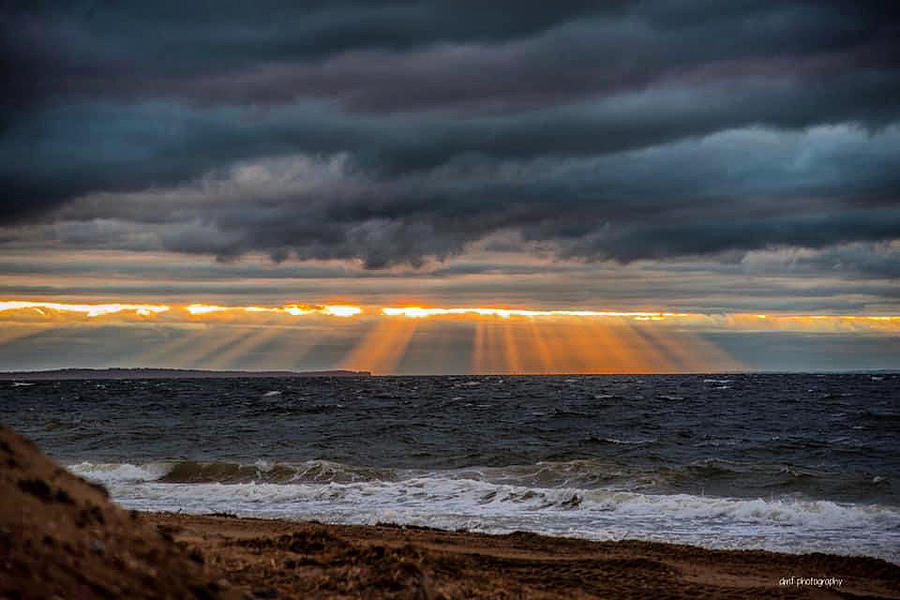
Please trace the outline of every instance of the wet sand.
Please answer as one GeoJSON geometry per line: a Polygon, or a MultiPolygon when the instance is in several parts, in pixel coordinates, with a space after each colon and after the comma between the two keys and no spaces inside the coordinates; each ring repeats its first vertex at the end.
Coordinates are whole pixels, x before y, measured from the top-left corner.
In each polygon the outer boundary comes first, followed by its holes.
{"type": "Polygon", "coordinates": [[[387,525],[345,526],[207,515],[203,516],[126,511],[114,504],[102,487],[76,477],[49,459],[32,443],[0,425],[0,598],[199,598],[373,598],[459,599],[466,598],[643,598],[654,599],[695,598],[900,598],[900,566],[872,558],[850,558],[820,554],[792,555],[755,551],[714,551],[694,547],[633,541],[602,542],[546,537],[522,532],[499,536],[387,525]]]}
{"type": "Polygon", "coordinates": [[[518,533],[497,536],[388,525],[374,526],[347,526],[214,516],[147,514],[143,517],[178,540],[202,551],[210,567],[225,574],[229,586],[238,586],[260,597],[323,598],[749,598],[900,598],[900,567],[878,559],[841,557],[821,554],[793,555],[754,551],[714,551],[695,547],[633,541],[595,542],[518,533]],[[818,579],[841,579],[828,587],[818,579]],[[794,576],[793,584],[780,580],[794,576]]]}

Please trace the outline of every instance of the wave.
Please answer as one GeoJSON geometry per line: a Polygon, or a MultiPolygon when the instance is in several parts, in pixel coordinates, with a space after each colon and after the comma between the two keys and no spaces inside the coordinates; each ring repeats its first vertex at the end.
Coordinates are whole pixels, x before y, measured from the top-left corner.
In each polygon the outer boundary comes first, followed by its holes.
{"type": "Polygon", "coordinates": [[[747,499],[687,494],[651,494],[611,489],[588,489],[569,486],[555,487],[533,487],[505,481],[490,469],[435,472],[402,478],[392,477],[384,470],[367,469],[349,470],[344,464],[310,461],[302,466],[272,465],[250,466],[225,463],[184,461],[176,463],[152,463],[144,465],[102,464],[83,463],[69,467],[74,473],[112,486],[132,484],[155,484],[159,490],[181,490],[175,494],[205,496],[211,489],[213,497],[228,499],[269,497],[273,500],[318,501],[352,500],[362,504],[381,500],[393,505],[441,503],[486,508],[513,505],[535,510],[558,509],[657,514],[669,511],[700,516],[736,519],[750,522],[765,521],[804,523],[812,516],[819,526],[845,524],[883,514],[893,515],[900,527],[900,508],[791,498],[747,499]]]}
{"type": "MultiPolygon", "coordinates": [[[[82,462],[68,467],[75,474],[107,484],[134,482],[239,484],[244,483],[265,483],[269,484],[387,482],[427,478],[441,480],[466,480],[539,489],[575,488],[585,490],[607,490],[662,494],[695,493],[723,496],[754,497],[778,494],[820,499],[885,501],[889,504],[897,504],[892,482],[882,475],[867,472],[839,473],[782,463],[758,463],[707,459],[676,466],[641,467],[605,459],[590,458],[566,461],[546,461],[533,464],[492,467],[477,466],[444,470],[398,469],[351,465],[327,460],[312,460],[298,463],[259,461],[248,463],[220,461],[162,461],[139,464],[82,462]]],[[[590,439],[592,443],[620,445],[624,451],[654,443],[654,440],[590,439]]]]}
{"type": "Polygon", "coordinates": [[[67,469],[74,474],[104,484],[112,484],[122,482],[137,482],[154,481],[165,475],[169,468],[168,463],[148,463],[137,465],[126,463],[99,463],[84,462],[75,464],[67,465],[67,469]]]}
{"type": "Polygon", "coordinates": [[[394,476],[390,469],[352,466],[326,460],[315,460],[296,464],[261,461],[251,464],[243,464],[220,461],[162,461],[136,465],[124,463],[96,463],[85,462],[68,466],[69,470],[77,475],[103,483],[142,482],[156,481],[166,483],[221,483],[225,484],[252,483],[332,482],[343,483],[376,480],[391,480],[394,476]]]}
{"type": "MultiPolygon", "coordinates": [[[[381,521],[455,529],[460,528],[499,533],[520,529],[548,534],[600,539],[641,538],[718,547],[753,547],[787,551],[856,552],[896,560],[900,546],[900,507],[865,505],[785,497],[755,498],[718,497],[693,494],[658,494],[569,486],[549,488],[503,482],[489,470],[452,471],[423,473],[397,472],[392,480],[382,476],[355,480],[336,481],[333,476],[325,482],[293,475],[290,483],[259,480],[232,483],[220,481],[173,481],[173,473],[210,474],[209,462],[194,472],[187,461],[171,465],[72,465],[71,470],[106,483],[115,499],[126,507],[144,510],[176,510],[192,513],[229,512],[245,516],[273,517],[343,523],[371,524],[381,521]]],[[[263,475],[278,470],[260,466],[263,475]]]]}
{"type": "MultiPolygon", "coordinates": [[[[623,466],[596,458],[566,461],[549,461],[528,465],[513,465],[497,467],[483,467],[479,466],[433,471],[418,469],[392,469],[350,465],[328,460],[314,460],[297,463],[258,461],[251,463],[239,463],[223,461],[161,461],[138,464],[81,462],[67,467],[75,474],[104,483],[135,481],[156,481],[168,483],[267,483],[280,484],[301,482],[324,483],[350,483],[360,481],[389,481],[427,476],[431,476],[444,479],[486,481],[493,483],[548,488],[571,487],[596,488],[616,481],[627,482],[643,476],[668,477],[676,480],[679,474],[686,477],[708,474],[714,471],[689,465],[682,469],[649,471],[626,470],[623,466]]],[[[610,438],[591,438],[596,443],[628,446],[652,443],[652,440],[622,440],[610,438]]]]}
{"type": "Polygon", "coordinates": [[[656,443],[657,438],[647,439],[626,440],[617,438],[607,437],[589,436],[586,442],[600,444],[625,445],[644,445],[656,443]]]}

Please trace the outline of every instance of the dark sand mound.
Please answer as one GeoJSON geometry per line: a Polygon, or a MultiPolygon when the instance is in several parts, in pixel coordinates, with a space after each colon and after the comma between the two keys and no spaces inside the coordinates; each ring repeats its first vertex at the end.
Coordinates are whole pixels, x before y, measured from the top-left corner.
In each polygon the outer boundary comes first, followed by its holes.
{"type": "Polygon", "coordinates": [[[34,444],[0,425],[0,585],[0,598],[216,598],[222,595],[203,564],[205,559],[199,550],[177,544],[169,534],[144,521],[139,514],[126,511],[113,504],[102,487],[91,484],[71,474],[46,457],[34,444]]]}

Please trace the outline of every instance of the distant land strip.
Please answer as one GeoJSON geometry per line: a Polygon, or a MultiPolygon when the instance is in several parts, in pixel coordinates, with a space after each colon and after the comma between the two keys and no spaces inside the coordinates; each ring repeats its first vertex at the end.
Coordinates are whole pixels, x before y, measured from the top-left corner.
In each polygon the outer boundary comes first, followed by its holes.
{"type": "Polygon", "coordinates": [[[103,379],[107,380],[120,379],[202,379],[235,378],[277,378],[328,377],[367,377],[372,375],[370,371],[334,370],[298,372],[292,371],[254,371],[182,369],[148,368],[109,368],[103,369],[81,368],[66,368],[51,370],[7,372],[0,372],[0,380],[80,380],[103,379]]]}

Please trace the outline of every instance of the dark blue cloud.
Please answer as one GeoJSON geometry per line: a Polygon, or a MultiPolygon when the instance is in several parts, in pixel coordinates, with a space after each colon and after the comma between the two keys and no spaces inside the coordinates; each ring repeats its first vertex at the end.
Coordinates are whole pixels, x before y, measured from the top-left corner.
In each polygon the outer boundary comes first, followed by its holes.
{"type": "Polygon", "coordinates": [[[664,2],[269,2],[11,3],[3,10],[4,114],[0,139],[0,184],[4,189],[2,221],[8,228],[56,225],[42,234],[72,248],[166,249],[232,258],[253,250],[274,257],[359,259],[372,268],[446,257],[497,231],[517,230],[527,242],[549,243],[561,256],[628,261],[784,247],[824,248],[850,242],[877,242],[899,238],[897,123],[900,118],[899,10],[877,2],[664,2]],[[259,173],[248,182],[235,175],[259,173]]]}

